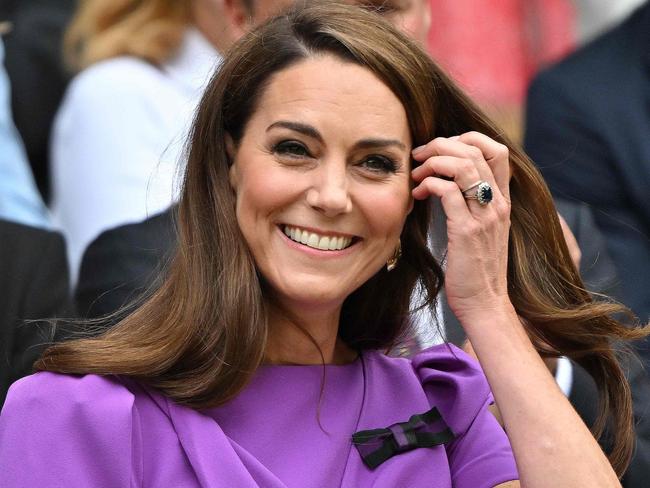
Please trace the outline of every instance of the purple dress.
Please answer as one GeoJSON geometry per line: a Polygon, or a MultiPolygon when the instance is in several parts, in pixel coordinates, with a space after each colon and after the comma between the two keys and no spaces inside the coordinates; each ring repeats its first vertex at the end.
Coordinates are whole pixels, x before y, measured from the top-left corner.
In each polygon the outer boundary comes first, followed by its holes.
{"type": "Polygon", "coordinates": [[[173,403],[168,398],[131,380],[117,377],[83,376],[38,373],[13,384],[0,417],[0,486],[5,488],[28,487],[228,487],[347,487],[474,488],[491,487],[518,477],[508,439],[487,408],[493,399],[478,364],[453,346],[441,345],[424,351],[411,360],[391,358],[369,350],[353,363],[340,366],[262,366],[248,386],[232,401],[221,407],[200,412],[173,403]],[[435,405],[456,438],[434,447],[420,447],[392,456],[374,469],[367,467],[350,438],[357,431],[387,427],[427,411],[435,405]]]}

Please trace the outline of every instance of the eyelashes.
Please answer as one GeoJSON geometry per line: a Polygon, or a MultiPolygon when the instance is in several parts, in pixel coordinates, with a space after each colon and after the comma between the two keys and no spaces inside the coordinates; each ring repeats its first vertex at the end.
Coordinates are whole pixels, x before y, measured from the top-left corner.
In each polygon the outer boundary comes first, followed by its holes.
{"type": "Polygon", "coordinates": [[[297,158],[312,157],[307,147],[302,143],[298,141],[292,140],[286,140],[278,143],[274,145],[272,149],[273,153],[283,156],[287,156],[297,158]]]}
{"type": "Polygon", "coordinates": [[[397,162],[391,158],[383,155],[370,155],[365,157],[360,164],[366,168],[372,171],[382,173],[396,173],[398,168],[397,162]]]}
{"type": "MultiPolygon", "coordinates": [[[[393,158],[387,155],[381,154],[368,154],[353,163],[354,166],[376,174],[393,174],[397,172],[401,165],[393,158]]],[[[296,140],[284,140],[277,143],[272,146],[272,152],[280,157],[293,160],[310,159],[315,159],[307,146],[301,142],[296,140]]]]}

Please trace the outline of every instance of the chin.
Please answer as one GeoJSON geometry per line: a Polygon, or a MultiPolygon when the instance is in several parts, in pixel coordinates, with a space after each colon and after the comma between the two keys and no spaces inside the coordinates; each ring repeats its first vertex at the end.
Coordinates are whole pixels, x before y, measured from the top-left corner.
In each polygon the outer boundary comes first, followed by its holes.
{"type": "Polygon", "coordinates": [[[283,296],[286,300],[288,302],[302,308],[307,307],[318,309],[331,307],[332,308],[341,307],[347,296],[342,296],[338,293],[334,293],[328,290],[307,289],[303,288],[299,290],[289,290],[282,292],[281,296],[283,296]]]}
{"type": "Polygon", "coordinates": [[[281,268],[283,272],[277,273],[280,269],[276,268],[266,281],[267,285],[280,300],[293,308],[323,310],[330,308],[334,311],[338,311],[346,299],[370,277],[360,276],[361,272],[356,269],[339,270],[330,272],[301,272],[297,269],[288,266],[281,268]],[[288,272],[291,268],[294,272],[288,272]]]}
{"type": "Polygon", "coordinates": [[[350,293],[342,293],[341,289],[335,286],[330,285],[335,281],[331,278],[325,280],[311,281],[311,280],[295,282],[288,286],[271,286],[275,294],[282,302],[295,309],[303,309],[307,308],[315,310],[321,310],[330,308],[333,310],[340,308],[347,297],[350,293]],[[328,284],[323,287],[324,281],[328,284]]]}

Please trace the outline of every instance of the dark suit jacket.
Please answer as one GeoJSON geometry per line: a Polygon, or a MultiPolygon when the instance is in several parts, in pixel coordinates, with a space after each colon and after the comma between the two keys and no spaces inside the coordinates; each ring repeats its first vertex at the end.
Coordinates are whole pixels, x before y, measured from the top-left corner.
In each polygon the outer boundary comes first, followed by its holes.
{"type": "Polygon", "coordinates": [[[28,322],[24,323],[24,319],[48,319],[67,314],[70,310],[69,306],[70,302],[67,263],[63,238],[59,234],[0,220],[0,406],[4,401],[6,392],[11,383],[23,376],[31,373],[31,367],[42,351],[44,343],[50,339],[47,325],[28,322]]]}
{"type": "MultiPolygon", "coordinates": [[[[104,232],[89,245],[83,256],[75,297],[77,311],[82,317],[97,318],[117,311],[139,299],[150,289],[155,288],[159,283],[165,267],[175,249],[176,241],[172,210],[168,210],[139,223],[124,225],[104,232]]],[[[118,320],[119,316],[110,320],[111,324],[118,320]]]]}
{"type": "Polygon", "coordinates": [[[645,322],[650,318],[650,4],[646,3],[621,25],[538,76],[530,86],[526,119],[525,148],[544,175],[554,195],[586,202],[592,207],[597,225],[605,237],[608,250],[619,272],[623,301],[645,322]]]}

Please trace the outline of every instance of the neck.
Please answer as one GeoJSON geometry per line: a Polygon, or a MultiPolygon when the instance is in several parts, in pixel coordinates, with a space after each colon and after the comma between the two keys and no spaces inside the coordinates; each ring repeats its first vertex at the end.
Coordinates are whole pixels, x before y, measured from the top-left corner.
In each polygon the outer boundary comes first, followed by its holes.
{"type": "Polygon", "coordinates": [[[297,311],[295,307],[287,308],[289,312],[277,306],[271,306],[269,316],[269,335],[266,354],[267,362],[274,364],[343,364],[352,362],[358,355],[338,338],[338,330],[341,307],[331,310],[320,310],[306,307],[297,311]]]}

